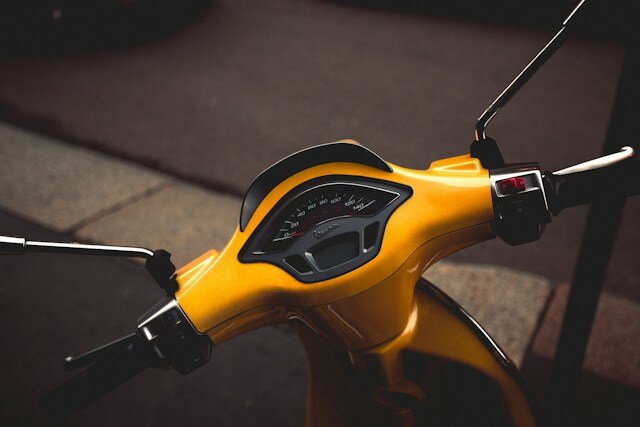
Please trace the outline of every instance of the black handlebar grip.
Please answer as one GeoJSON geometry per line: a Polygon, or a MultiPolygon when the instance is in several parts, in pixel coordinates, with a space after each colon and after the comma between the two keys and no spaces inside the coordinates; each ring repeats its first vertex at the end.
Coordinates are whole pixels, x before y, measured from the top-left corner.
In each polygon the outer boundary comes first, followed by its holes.
{"type": "Polygon", "coordinates": [[[640,194],[640,160],[636,157],[616,164],[598,169],[565,175],[554,175],[548,171],[543,177],[549,210],[555,215],[565,208],[603,201],[618,199],[640,194]]]}
{"type": "Polygon", "coordinates": [[[93,365],[81,373],[73,377],[50,392],[40,397],[39,406],[43,416],[47,421],[55,422],[71,416],[85,408],[128,380],[152,365],[148,347],[140,342],[134,342],[116,352],[112,356],[93,365]]]}

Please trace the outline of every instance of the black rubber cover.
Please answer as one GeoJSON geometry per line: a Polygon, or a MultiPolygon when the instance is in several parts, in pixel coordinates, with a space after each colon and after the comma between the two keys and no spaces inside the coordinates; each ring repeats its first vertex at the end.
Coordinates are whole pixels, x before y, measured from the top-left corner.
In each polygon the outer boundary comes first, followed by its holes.
{"type": "Polygon", "coordinates": [[[255,210],[267,194],[280,183],[296,173],[308,168],[328,163],[341,162],[348,162],[366,165],[388,172],[392,172],[392,168],[380,157],[370,150],[358,144],[342,142],[336,142],[316,146],[299,151],[281,160],[265,170],[252,182],[245,195],[242,206],[240,218],[240,230],[244,231],[255,210]]]}
{"type": "Polygon", "coordinates": [[[543,178],[550,212],[556,215],[564,208],[588,204],[598,201],[604,201],[617,199],[640,194],[640,159],[636,157],[611,166],[590,171],[574,173],[567,175],[555,175],[546,172],[543,178]]]}
{"type": "Polygon", "coordinates": [[[497,143],[494,139],[487,137],[481,141],[473,141],[470,147],[470,153],[471,157],[476,158],[480,161],[483,167],[487,169],[495,169],[505,167],[505,162],[497,143]]]}
{"type": "Polygon", "coordinates": [[[147,270],[160,287],[165,290],[168,296],[173,296],[178,289],[178,285],[174,275],[176,268],[170,259],[171,253],[163,249],[154,250],[152,257],[147,259],[145,266],[147,270]]]}

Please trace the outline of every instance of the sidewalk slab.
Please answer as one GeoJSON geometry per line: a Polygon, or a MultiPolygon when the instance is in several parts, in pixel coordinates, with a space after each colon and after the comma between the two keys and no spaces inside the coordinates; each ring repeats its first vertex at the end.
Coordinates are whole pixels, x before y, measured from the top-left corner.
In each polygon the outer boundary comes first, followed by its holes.
{"type": "Polygon", "coordinates": [[[529,348],[551,293],[551,284],[546,278],[528,273],[497,266],[459,263],[440,261],[426,271],[424,277],[450,296],[470,314],[479,323],[514,362],[520,367],[529,348]]]}
{"type": "Polygon", "coordinates": [[[72,147],[52,139],[0,123],[0,157],[2,165],[0,169],[0,207],[59,232],[67,232],[88,220],[170,182],[170,178],[134,164],[118,160],[82,148],[72,147]]]}
{"type": "MultiPolygon", "coordinates": [[[[606,292],[601,295],[585,357],[584,370],[601,377],[624,384],[631,387],[640,387],[640,319],[640,305],[629,300],[606,292]]],[[[569,286],[565,284],[558,287],[534,341],[532,349],[533,354],[553,361],[569,292],[569,286]]]]}
{"type": "MultiPolygon", "coordinates": [[[[306,393],[307,359],[296,335],[283,328],[267,327],[217,345],[207,365],[186,376],[158,369],[149,369],[124,384],[68,421],[55,424],[38,418],[38,397],[56,387],[76,374],[64,371],[62,362],[66,356],[79,354],[135,331],[136,319],[165,296],[143,267],[119,258],[70,255],[31,254],[24,256],[0,256],[1,285],[8,290],[0,301],[5,325],[0,331],[0,426],[81,426],[104,427],[181,426],[259,426],[297,427],[303,425],[306,393]]],[[[0,211],[0,229],[9,229],[44,239],[61,240],[66,236],[53,233],[0,211]]]]}
{"type": "MultiPolygon", "coordinates": [[[[135,165],[0,124],[0,154],[4,165],[0,172],[0,207],[57,231],[72,232],[77,239],[98,243],[145,246],[154,249],[163,248],[173,253],[173,262],[179,267],[209,249],[223,249],[238,224],[241,201],[238,197],[209,191],[197,186],[178,181],[135,165]]],[[[430,268],[425,277],[439,286],[476,318],[519,366],[522,362],[550,293],[550,284],[546,279],[530,274],[494,266],[441,262],[430,268]]]]}
{"type": "MultiPolygon", "coordinates": [[[[182,265],[209,249],[223,249],[237,226],[241,203],[237,197],[207,191],[195,186],[177,183],[82,228],[76,233],[80,240],[102,243],[137,245],[153,248],[164,248],[172,252],[172,259],[177,267],[182,265]]],[[[496,266],[454,263],[443,261],[430,268],[425,276],[453,298],[479,322],[512,359],[520,367],[533,337],[551,292],[551,285],[547,279],[531,274],[496,266]]]]}
{"type": "Polygon", "coordinates": [[[81,228],[76,235],[82,240],[104,243],[142,246],[154,249],[164,248],[172,253],[172,260],[178,268],[207,250],[224,248],[238,224],[241,205],[240,198],[209,191],[192,185],[178,183],[170,186],[81,228]]]}

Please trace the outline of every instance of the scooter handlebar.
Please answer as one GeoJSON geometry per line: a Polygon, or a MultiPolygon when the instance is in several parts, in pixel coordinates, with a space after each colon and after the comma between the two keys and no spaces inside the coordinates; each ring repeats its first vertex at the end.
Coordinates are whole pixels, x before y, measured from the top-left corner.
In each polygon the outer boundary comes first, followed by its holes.
{"type": "Polygon", "coordinates": [[[632,147],[624,147],[618,152],[591,160],[553,173],[549,172],[541,174],[538,163],[514,164],[491,170],[491,185],[495,218],[492,222],[492,228],[495,234],[511,245],[516,245],[531,242],[539,239],[546,224],[551,221],[551,214],[556,215],[565,208],[601,201],[614,200],[640,194],[640,159],[632,147]]]}
{"type": "Polygon", "coordinates": [[[633,151],[631,156],[618,162],[595,169],[579,170],[573,173],[567,168],[568,173],[546,173],[543,178],[550,212],[557,215],[565,208],[598,202],[618,199],[640,194],[640,159],[633,151]]]}

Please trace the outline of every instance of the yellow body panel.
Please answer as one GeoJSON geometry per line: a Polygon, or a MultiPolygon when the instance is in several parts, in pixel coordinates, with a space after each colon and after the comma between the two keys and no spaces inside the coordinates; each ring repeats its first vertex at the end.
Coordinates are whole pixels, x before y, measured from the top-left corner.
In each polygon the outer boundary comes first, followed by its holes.
{"type": "Polygon", "coordinates": [[[430,395],[439,391],[411,374],[416,366],[407,366],[407,361],[402,357],[405,352],[414,352],[427,357],[432,356],[468,365],[490,378],[497,385],[505,405],[498,405],[492,410],[505,412],[504,417],[510,425],[531,427],[536,425],[535,417],[525,392],[509,370],[515,370],[515,366],[505,366],[508,360],[496,356],[491,348],[482,341],[481,336],[458,316],[456,312],[420,285],[416,290],[410,318],[401,334],[389,341],[368,350],[348,353],[348,358],[341,357],[341,352],[326,341],[300,327],[298,332],[306,348],[310,363],[306,426],[399,425],[422,425],[426,420],[415,416],[430,395]],[[367,393],[373,397],[363,396],[353,385],[353,372],[364,372],[370,380],[367,393]],[[397,403],[397,396],[406,396],[400,402],[410,402],[410,404],[397,403]]]}
{"type": "MultiPolygon", "coordinates": [[[[392,173],[354,163],[331,163],[307,169],[289,178],[272,190],[259,206],[243,233],[237,229],[226,248],[218,256],[198,277],[178,278],[180,288],[176,295],[178,302],[199,331],[206,332],[243,313],[267,305],[276,305],[290,307],[304,307],[324,305],[359,294],[389,277],[417,250],[428,241],[449,233],[488,222],[493,216],[488,173],[477,160],[465,155],[444,161],[436,162],[430,170],[420,171],[393,166],[392,173]],[[348,175],[375,178],[410,186],[414,194],[394,212],[387,224],[380,251],[374,260],[353,271],[338,277],[310,285],[301,283],[279,267],[264,263],[240,263],[237,254],[260,222],[280,199],[293,188],[311,179],[328,175],[348,175]],[[198,286],[191,286],[196,279],[198,286]]],[[[436,248],[432,256],[437,258],[443,248],[436,248]]],[[[488,232],[484,239],[491,238],[488,232]]]]}
{"type": "MultiPolygon", "coordinates": [[[[370,378],[372,389],[391,389],[419,400],[424,397],[424,390],[403,371],[400,354],[407,350],[457,361],[480,371],[496,382],[508,404],[513,425],[533,426],[530,408],[518,387],[486,348],[469,329],[416,290],[416,284],[426,268],[455,251],[493,237],[489,223],[494,218],[489,175],[476,158],[465,155],[435,162],[426,170],[414,170],[392,165],[393,173],[354,163],[331,163],[309,168],[295,174],[276,186],[261,202],[243,231],[237,229],[227,246],[220,253],[208,252],[178,271],[179,288],[175,298],[197,330],[208,335],[215,344],[262,326],[291,320],[302,326],[300,335],[307,346],[312,346],[317,354],[311,356],[311,381],[308,417],[311,425],[339,425],[332,413],[338,411],[347,425],[356,423],[359,411],[352,407],[351,411],[337,410],[345,404],[332,398],[331,393],[339,394],[353,387],[346,372],[329,362],[349,354],[353,369],[370,378]],[[354,270],[334,278],[311,284],[302,283],[277,266],[261,262],[241,263],[237,255],[248,239],[280,199],[294,188],[312,179],[331,175],[342,175],[378,179],[411,187],[413,194],[393,212],[387,223],[379,252],[374,259],[354,270]],[[340,391],[326,385],[318,375],[344,376],[340,391]]],[[[413,417],[410,409],[395,408],[395,422],[410,425],[413,417]]],[[[371,402],[359,400],[351,393],[352,405],[359,401],[365,409],[371,402]]]]}

